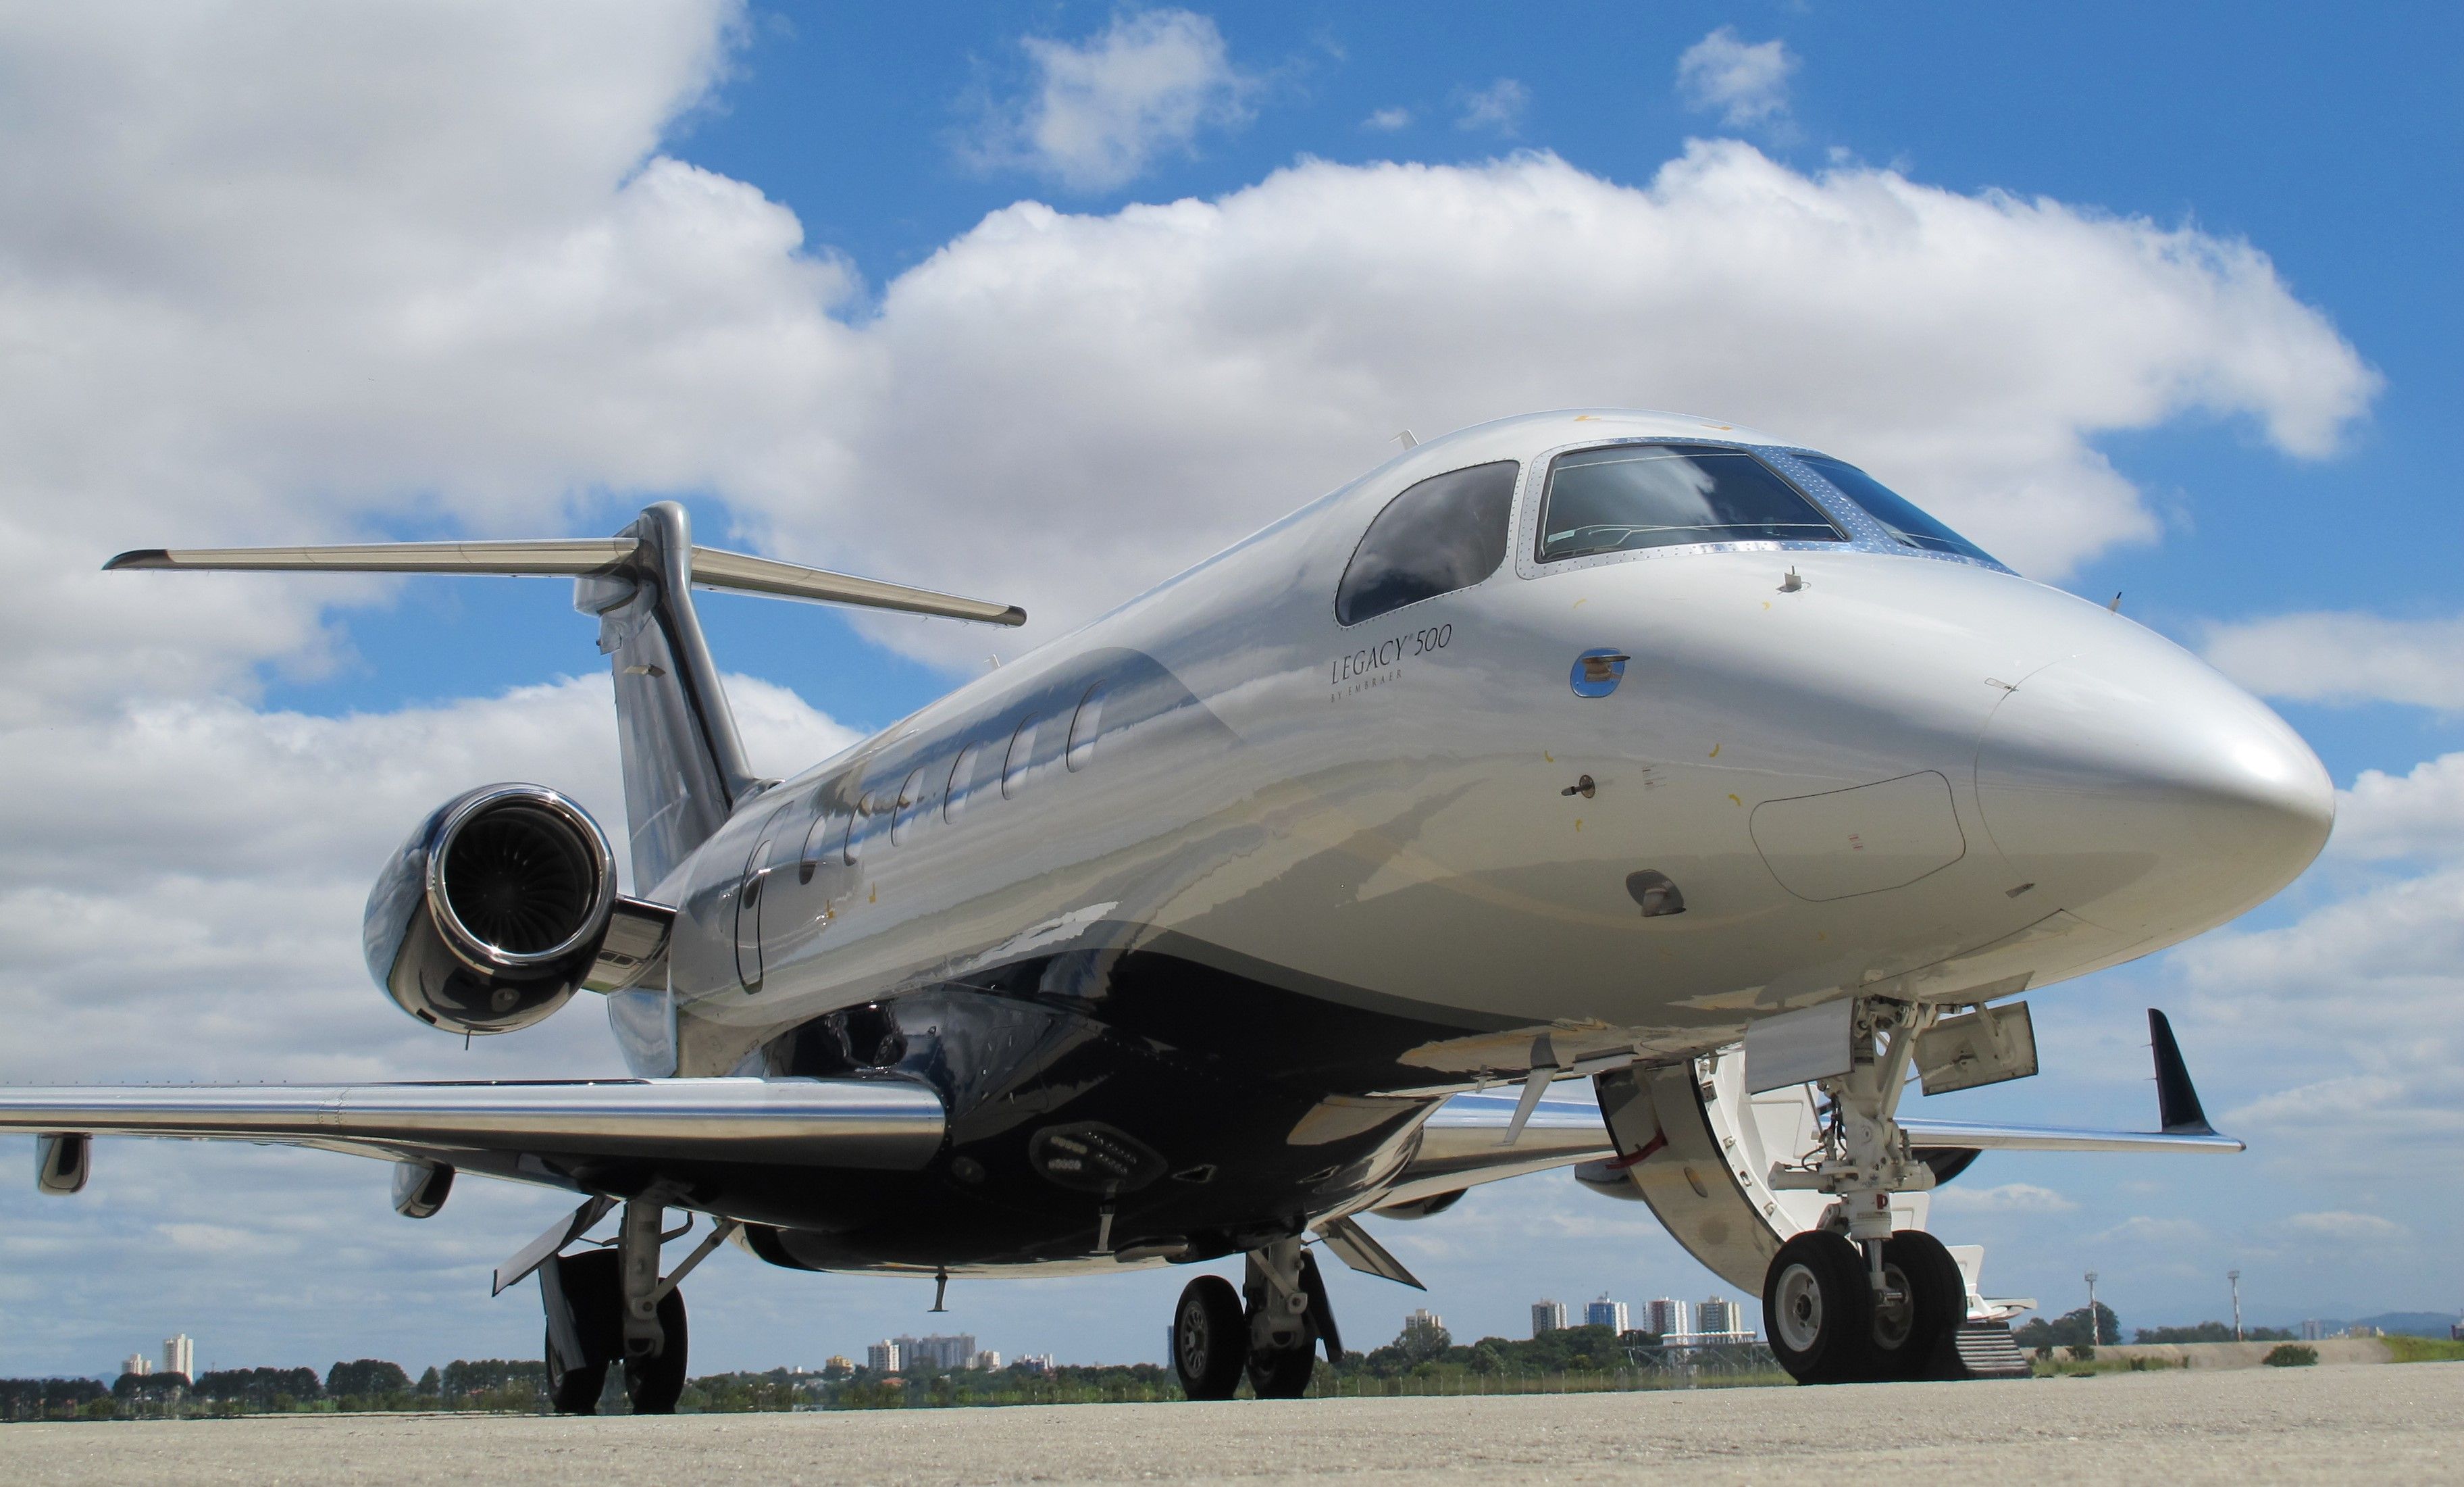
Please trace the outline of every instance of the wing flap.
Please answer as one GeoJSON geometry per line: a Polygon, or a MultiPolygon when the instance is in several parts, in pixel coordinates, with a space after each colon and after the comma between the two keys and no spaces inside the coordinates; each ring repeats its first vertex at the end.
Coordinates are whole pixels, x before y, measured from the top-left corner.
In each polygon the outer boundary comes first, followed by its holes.
{"type": "Polygon", "coordinates": [[[0,1130],[231,1140],[308,1145],[371,1155],[451,1158],[458,1153],[783,1163],[895,1170],[918,1169],[938,1150],[945,1125],[944,1107],[931,1088],[907,1080],[704,1078],[334,1085],[93,1086],[0,1088],[0,1130]]]}

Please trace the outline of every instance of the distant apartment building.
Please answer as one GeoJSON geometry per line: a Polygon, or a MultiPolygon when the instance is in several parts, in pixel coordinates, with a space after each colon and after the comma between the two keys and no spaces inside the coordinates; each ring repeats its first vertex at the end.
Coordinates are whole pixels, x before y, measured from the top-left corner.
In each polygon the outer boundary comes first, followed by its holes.
{"type": "Polygon", "coordinates": [[[1545,1298],[1531,1305],[1531,1336],[1537,1338],[1552,1331],[1566,1330],[1568,1323],[1568,1314],[1564,1303],[1545,1298]]]}
{"type": "Polygon", "coordinates": [[[1713,1296],[1697,1304],[1695,1319],[1696,1331],[1707,1337],[1737,1336],[1748,1334],[1741,1303],[1713,1296]]]}
{"type": "Polygon", "coordinates": [[[1607,1326],[1619,1335],[1630,1330],[1628,1303],[1612,1299],[1604,1295],[1586,1305],[1585,1311],[1585,1324],[1591,1326],[1607,1326]]]}
{"type": "Polygon", "coordinates": [[[892,1340],[885,1340],[869,1345],[867,1350],[867,1368],[876,1375],[897,1374],[903,1371],[904,1361],[900,1343],[892,1340]]]}
{"type": "Polygon", "coordinates": [[[150,1375],[153,1370],[152,1360],[143,1353],[132,1353],[123,1360],[122,1373],[136,1375],[142,1377],[150,1375]]]}
{"type": "Polygon", "coordinates": [[[183,1333],[165,1340],[163,1345],[162,1367],[164,1372],[180,1374],[193,1381],[195,1377],[193,1340],[183,1333]]]}
{"type": "Polygon", "coordinates": [[[894,1340],[899,1348],[904,1366],[908,1368],[934,1367],[945,1370],[954,1370],[967,1368],[978,1352],[976,1338],[971,1334],[915,1337],[902,1336],[894,1340]]]}
{"type": "Polygon", "coordinates": [[[825,1360],[822,1370],[823,1376],[826,1379],[838,1379],[847,1377],[854,1371],[854,1364],[843,1355],[834,1354],[825,1360]]]}
{"type": "Polygon", "coordinates": [[[1441,1317],[1424,1309],[1418,1309],[1407,1315],[1403,1324],[1401,1338],[1408,1343],[1428,1347],[1445,1333],[1441,1317]]]}
{"type": "Polygon", "coordinates": [[[1016,1360],[1015,1366],[1031,1369],[1046,1375],[1056,1372],[1057,1365],[1053,1356],[1049,1354],[1029,1354],[1021,1356],[1016,1360]]]}
{"type": "Polygon", "coordinates": [[[1661,1297],[1647,1302],[1644,1307],[1643,1330],[1664,1337],[1693,1332],[1688,1302],[1661,1297]]]}
{"type": "Polygon", "coordinates": [[[967,1365],[972,1368],[989,1372],[1001,1370],[1002,1364],[1001,1355],[997,1351],[988,1349],[974,1354],[970,1359],[967,1365]]]}
{"type": "Polygon", "coordinates": [[[2320,1341],[2331,1335],[2330,1323],[2321,1320],[2311,1319],[2302,1321],[2299,1325],[2301,1340],[2306,1341],[2320,1341]]]}

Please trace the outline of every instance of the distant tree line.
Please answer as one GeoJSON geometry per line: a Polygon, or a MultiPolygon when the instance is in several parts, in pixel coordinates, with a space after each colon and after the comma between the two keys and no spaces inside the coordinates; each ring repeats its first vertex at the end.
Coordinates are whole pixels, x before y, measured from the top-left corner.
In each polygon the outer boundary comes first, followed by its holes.
{"type": "Polygon", "coordinates": [[[1480,1376],[1535,1377],[1568,1373],[1613,1371],[1629,1367],[1639,1354],[1661,1346],[1660,1335],[1633,1329],[1620,1333],[1605,1325],[1581,1325],[1553,1330],[1529,1339],[1484,1338],[1469,1345],[1457,1345],[1445,1328],[1409,1328],[1391,1343],[1365,1353],[1347,1351],[1333,1369],[1338,1378],[1427,1378],[1456,1371],[1480,1376]]]}
{"type": "Polygon", "coordinates": [[[2057,1347],[2086,1347],[2101,1343],[2109,1345],[2121,1344],[2123,1336],[2118,1317],[2109,1307],[2099,1301],[2095,1306],[2095,1327],[2091,1328],[2089,1309],[2082,1307],[2049,1321],[2039,1316],[2012,1330],[2014,1342],[2023,1349],[2045,1351],[2057,1347]]]}
{"type": "Polygon", "coordinates": [[[97,1405],[108,1411],[112,1404],[109,1388],[93,1379],[46,1378],[42,1379],[0,1379],[0,1418],[10,1421],[76,1418],[97,1405]]]}
{"type": "MultiPolygon", "coordinates": [[[[2013,1330],[2014,1341],[2024,1349],[2047,1350],[2092,1345],[2097,1340],[2107,1345],[2119,1345],[2124,1338],[2120,1321],[2110,1308],[2099,1302],[2096,1307],[2099,1324],[2092,1339],[2087,1309],[2083,1307],[2051,1320],[2037,1318],[2013,1330]]],[[[2209,1321],[2194,1325],[2138,1328],[2131,1340],[2140,1344],[2234,1342],[2233,1329],[2222,1321],[2209,1321]]],[[[2284,1329],[2245,1327],[2243,1340],[2255,1342],[2293,1341],[2294,1334],[2284,1329]]]]}
{"type": "Polygon", "coordinates": [[[546,1407],[543,1365],[537,1361],[456,1361],[440,1369],[430,1366],[415,1384],[399,1365],[381,1359],[335,1363],[321,1377],[313,1367],[256,1367],[207,1370],[193,1380],[176,1373],[123,1374],[109,1387],[90,1379],[0,1379],[0,1421],[157,1417],[168,1414],[216,1415],[301,1411],[462,1410],[535,1412],[546,1407]]]}
{"type": "MultiPolygon", "coordinates": [[[[2175,1326],[2137,1329],[2134,1339],[2137,1343],[2224,1343],[2236,1341],[2232,1327],[2220,1321],[2209,1321],[2190,1326],[2175,1326]]],[[[2296,1335],[2286,1328],[2246,1327],[2240,1340],[2254,1342],[2292,1342],[2296,1335]]]]}
{"type": "MultiPolygon", "coordinates": [[[[458,1360],[412,1380],[401,1366],[382,1359],[335,1363],[321,1377],[311,1367],[255,1367],[209,1370],[192,1382],[176,1374],[124,1375],[113,1388],[86,1379],[0,1380],[0,1421],[330,1411],[429,1410],[542,1412],[548,1408],[543,1365],[537,1361],[458,1360]]],[[[1163,1401],[1180,1398],[1177,1379],[1168,1365],[1137,1364],[1114,1365],[1012,1366],[998,1370],[918,1367],[884,1376],[860,1367],[843,1378],[784,1370],[710,1375],[690,1380],[678,1407],[684,1413],[1163,1401]]],[[[1525,1341],[1492,1337],[1458,1346],[1442,1328],[1416,1328],[1367,1353],[1349,1351],[1334,1365],[1320,1365],[1320,1382],[1409,1379],[1471,1389],[1477,1378],[1535,1378],[1621,1371],[1661,1342],[1656,1334],[1589,1325],[1566,1328],[1525,1341]]]]}

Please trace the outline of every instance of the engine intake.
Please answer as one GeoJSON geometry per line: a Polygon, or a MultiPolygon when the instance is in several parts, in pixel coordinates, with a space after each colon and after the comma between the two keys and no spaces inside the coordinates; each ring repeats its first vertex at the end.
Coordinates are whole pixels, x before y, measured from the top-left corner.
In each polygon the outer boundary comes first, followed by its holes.
{"type": "Polygon", "coordinates": [[[558,792],[536,785],[509,784],[475,788],[444,805],[413,832],[373,886],[363,923],[363,946],[370,972],[400,1007],[422,1021],[455,1033],[496,1033],[531,1026],[558,1010],[590,975],[618,905],[613,855],[604,832],[583,810],[558,792]]]}

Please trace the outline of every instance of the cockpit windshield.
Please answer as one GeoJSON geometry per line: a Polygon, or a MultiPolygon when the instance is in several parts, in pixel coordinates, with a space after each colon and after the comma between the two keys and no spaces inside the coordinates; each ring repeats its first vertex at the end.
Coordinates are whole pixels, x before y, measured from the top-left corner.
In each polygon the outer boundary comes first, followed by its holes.
{"type": "Polygon", "coordinates": [[[1837,542],[1845,538],[1815,505],[1766,466],[1743,451],[1713,446],[1662,444],[1616,446],[1578,451],[1557,456],[1551,466],[1541,516],[1536,560],[1545,563],[1641,548],[1701,544],[1786,541],[1837,542]]]}
{"type": "Polygon", "coordinates": [[[1830,456],[1799,455],[1799,459],[1863,508],[1903,544],[1922,549],[1995,562],[1989,554],[1861,470],[1830,456]]]}

